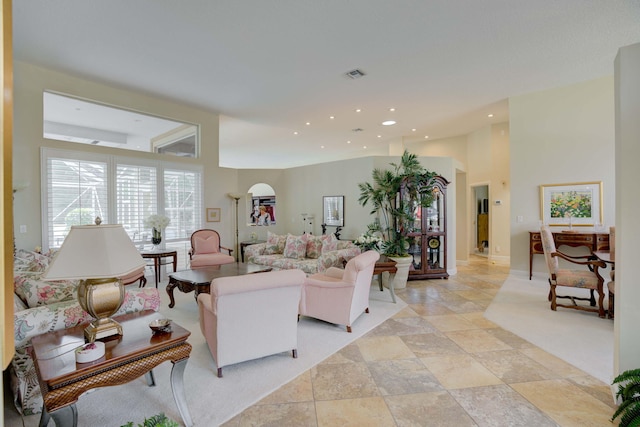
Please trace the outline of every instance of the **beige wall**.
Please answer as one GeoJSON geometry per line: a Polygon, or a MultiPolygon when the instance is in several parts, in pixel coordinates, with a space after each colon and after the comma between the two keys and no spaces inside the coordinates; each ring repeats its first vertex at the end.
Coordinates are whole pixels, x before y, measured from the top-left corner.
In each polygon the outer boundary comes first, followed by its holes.
{"type": "Polygon", "coordinates": [[[638,338],[638,326],[640,322],[640,313],[637,303],[640,299],[640,288],[637,283],[640,272],[637,237],[640,233],[640,223],[637,218],[640,207],[640,200],[637,189],[640,176],[638,161],[640,157],[640,67],[640,43],[620,49],[615,62],[615,109],[616,113],[615,166],[616,197],[615,201],[616,249],[616,282],[615,315],[614,375],[626,370],[640,368],[640,342],[638,338]]]}
{"type": "MultiPolygon", "coordinates": [[[[564,87],[510,98],[510,150],[511,178],[508,182],[511,191],[511,270],[528,271],[529,253],[528,249],[529,231],[539,229],[540,212],[539,186],[543,184],[602,181],[604,190],[604,224],[613,225],[615,219],[614,132],[614,82],[612,76],[564,87]],[[518,216],[523,216],[523,223],[517,223],[514,219],[518,216]]],[[[546,270],[542,256],[534,256],[534,272],[544,275],[546,270]]]]}
{"type": "MultiPolygon", "coordinates": [[[[42,95],[44,90],[50,90],[144,112],[180,121],[200,124],[201,146],[201,159],[192,159],[167,156],[169,161],[192,164],[201,164],[204,168],[204,207],[226,207],[229,200],[225,193],[237,190],[237,170],[218,168],[218,114],[140,94],[134,91],[121,89],[15,61],[14,146],[14,168],[13,177],[15,182],[29,182],[28,188],[15,194],[14,210],[15,218],[14,229],[17,248],[31,249],[41,245],[40,147],[48,147],[81,150],[85,147],[81,144],[43,139],[42,121],[43,107],[42,95]],[[27,225],[27,233],[19,233],[19,225],[27,225]]],[[[233,212],[223,209],[220,223],[215,223],[215,228],[220,231],[224,246],[234,247],[233,231],[234,223],[233,212]]],[[[90,151],[136,157],[155,158],[155,154],[92,146],[90,151]]]]}

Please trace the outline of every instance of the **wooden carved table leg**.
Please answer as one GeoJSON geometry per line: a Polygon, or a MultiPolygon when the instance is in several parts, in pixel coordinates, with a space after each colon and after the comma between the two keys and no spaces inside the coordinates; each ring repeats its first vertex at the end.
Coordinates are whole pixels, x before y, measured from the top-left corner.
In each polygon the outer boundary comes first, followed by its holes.
{"type": "Polygon", "coordinates": [[[168,293],[170,299],[169,308],[173,308],[175,304],[175,301],[173,293],[174,289],[177,285],[177,282],[174,281],[171,277],[169,283],[166,288],[166,292],[168,293]]]}

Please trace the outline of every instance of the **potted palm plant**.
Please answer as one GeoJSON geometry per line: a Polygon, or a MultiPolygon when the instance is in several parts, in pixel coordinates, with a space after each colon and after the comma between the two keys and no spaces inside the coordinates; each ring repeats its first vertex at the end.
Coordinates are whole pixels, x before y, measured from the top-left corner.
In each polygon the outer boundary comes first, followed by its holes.
{"type": "Polygon", "coordinates": [[[612,384],[618,384],[618,389],[616,396],[620,403],[611,420],[612,422],[618,417],[620,417],[619,427],[640,425],[640,369],[634,369],[623,372],[615,378],[612,384]]]}
{"type": "Polygon", "coordinates": [[[359,203],[363,206],[371,205],[370,215],[376,215],[376,220],[368,226],[368,233],[379,233],[382,237],[381,252],[396,261],[398,270],[394,279],[394,288],[401,288],[405,287],[410,266],[413,259],[408,252],[410,238],[409,234],[416,228],[415,223],[419,220],[418,213],[421,207],[428,207],[434,202],[434,179],[438,174],[426,170],[420,163],[417,156],[405,150],[399,163],[390,163],[391,169],[374,169],[372,173],[372,183],[367,182],[358,184],[360,192],[359,203]]]}

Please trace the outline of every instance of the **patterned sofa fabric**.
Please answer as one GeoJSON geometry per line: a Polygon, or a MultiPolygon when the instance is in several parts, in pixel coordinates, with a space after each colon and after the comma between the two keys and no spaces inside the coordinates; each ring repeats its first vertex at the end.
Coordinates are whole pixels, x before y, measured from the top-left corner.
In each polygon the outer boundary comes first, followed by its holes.
{"type": "Polygon", "coordinates": [[[337,241],[336,250],[322,252],[317,258],[286,258],[283,253],[268,254],[267,247],[269,243],[263,243],[247,246],[245,249],[245,258],[247,262],[260,265],[271,266],[274,270],[293,269],[300,269],[309,275],[324,271],[328,268],[333,266],[342,268],[345,262],[361,253],[361,249],[350,241],[341,241],[337,241]]]}
{"type": "MultiPolygon", "coordinates": [[[[79,306],[76,295],[77,281],[45,282],[40,280],[40,276],[48,264],[49,256],[18,249],[16,256],[14,275],[14,329],[15,353],[10,367],[11,385],[14,396],[14,403],[19,412],[29,415],[41,412],[42,399],[33,362],[29,353],[31,338],[44,333],[68,328],[90,321],[92,317],[79,306]]],[[[115,316],[144,310],[158,310],[160,305],[160,295],[156,288],[126,289],[124,302],[115,316]]]]}

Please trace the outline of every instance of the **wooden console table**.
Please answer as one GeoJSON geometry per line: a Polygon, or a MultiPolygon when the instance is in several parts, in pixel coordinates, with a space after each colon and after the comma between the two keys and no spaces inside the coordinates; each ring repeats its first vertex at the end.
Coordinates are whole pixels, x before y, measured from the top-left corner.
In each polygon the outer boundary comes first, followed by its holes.
{"type": "MultiPolygon", "coordinates": [[[[608,232],[584,231],[570,232],[564,231],[554,231],[552,233],[556,247],[563,245],[575,247],[584,246],[589,248],[591,252],[609,250],[609,236],[608,232]]],[[[529,254],[529,265],[530,281],[532,277],[532,263],[534,254],[544,254],[540,233],[539,231],[530,231],[529,254]]]]}
{"type": "Polygon", "coordinates": [[[187,406],[187,402],[184,392],[183,375],[192,347],[187,341],[191,332],[172,322],[170,332],[154,334],[148,326],[151,321],[163,317],[158,313],[148,310],[116,317],[123,327],[124,334],[116,339],[105,339],[105,355],[96,361],[85,363],[76,363],[74,348],[84,343],[84,331],[85,324],[36,336],[32,340],[32,354],[43,397],[43,410],[39,426],[47,426],[50,418],[54,419],[56,426],[77,426],[78,417],[76,403],[83,393],[91,389],[124,384],[145,375],[150,386],[156,385],[152,369],[166,361],[170,361],[173,365],[170,376],[170,381],[174,399],[185,426],[192,426],[193,422],[187,406]]]}

